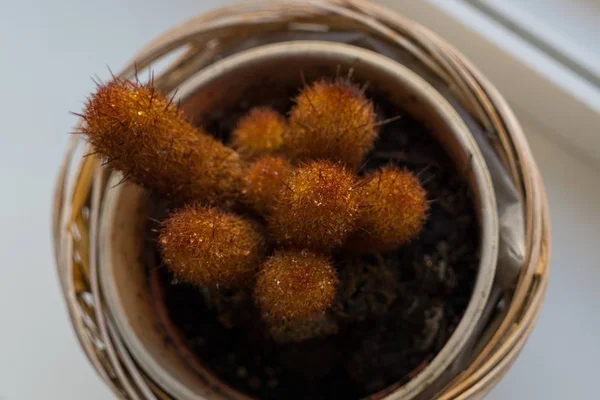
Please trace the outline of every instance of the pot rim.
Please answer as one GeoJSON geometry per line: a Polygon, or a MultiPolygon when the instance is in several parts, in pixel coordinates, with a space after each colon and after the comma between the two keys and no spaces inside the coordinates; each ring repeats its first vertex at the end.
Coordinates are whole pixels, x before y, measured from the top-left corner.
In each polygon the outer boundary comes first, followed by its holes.
{"type": "MultiPolygon", "coordinates": [[[[425,80],[403,65],[375,52],[346,44],[317,41],[291,41],[261,46],[229,56],[201,70],[181,85],[176,98],[183,104],[203,87],[219,78],[240,68],[247,68],[283,58],[310,57],[352,65],[357,62],[376,69],[383,75],[398,82],[412,93],[418,94],[421,102],[435,112],[454,135],[453,139],[469,157],[470,171],[474,184],[471,189],[477,200],[480,214],[480,260],[477,276],[469,304],[453,334],[430,363],[411,380],[387,393],[386,399],[408,399],[416,397],[437,381],[466,347],[477,330],[493,284],[497,258],[499,230],[495,196],[490,175],[483,157],[467,126],[452,106],[425,80]]],[[[118,206],[122,187],[117,187],[108,192],[103,208],[100,237],[102,253],[99,264],[101,281],[108,307],[119,332],[134,358],[151,378],[164,385],[164,389],[179,399],[197,398],[198,394],[184,385],[166,368],[150,356],[144,344],[132,329],[122,303],[115,281],[111,240],[113,236],[115,210],[118,206]]],[[[118,179],[114,173],[111,179],[118,179]]]]}

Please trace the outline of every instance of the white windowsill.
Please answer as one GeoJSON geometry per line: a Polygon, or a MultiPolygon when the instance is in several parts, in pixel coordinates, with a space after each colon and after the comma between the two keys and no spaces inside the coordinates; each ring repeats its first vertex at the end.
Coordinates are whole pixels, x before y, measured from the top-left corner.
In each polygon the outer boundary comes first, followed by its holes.
{"type": "Polygon", "coordinates": [[[597,39],[600,35],[600,0],[505,0],[501,1],[491,0],[464,0],[498,17],[509,26],[514,27],[535,43],[539,43],[545,49],[567,65],[574,66],[575,72],[582,71],[581,75],[588,76],[597,88],[600,82],[600,43],[597,39]]]}
{"type": "Polygon", "coordinates": [[[600,92],[596,87],[486,15],[476,8],[461,0],[408,0],[404,1],[390,0],[380,0],[380,2],[423,24],[439,34],[463,52],[498,88],[513,107],[520,120],[533,120],[542,133],[549,136],[563,148],[596,168],[600,166],[600,92]]]}

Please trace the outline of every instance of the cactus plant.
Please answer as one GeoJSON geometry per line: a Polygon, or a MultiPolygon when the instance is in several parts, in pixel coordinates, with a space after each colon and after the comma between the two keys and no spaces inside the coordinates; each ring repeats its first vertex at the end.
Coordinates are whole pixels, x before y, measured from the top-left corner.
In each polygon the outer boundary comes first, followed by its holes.
{"type": "Polygon", "coordinates": [[[228,288],[253,287],[254,297],[273,338],[283,342],[300,340],[337,331],[338,325],[325,314],[333,302],[338,284],[336,266],[330,262],[332,252],[342,249],[365,252],[382,252],[396,249],[418,235],[427,217],[428,204],[425,191],[412,173],[389,166],[361,177],[359,169],[377,137],[377,120],[373,105],[358,88],[343,80],[319,81],[303,88],[290,112],[289,121],[270,108],[254,108],[238,122],[232,133],[231,148],[186,121],[181,111],[150,85],[116,79],[101,86],[86,104],[82,131],[109,166],[161,196],[171,198],[185,205],[168,216],[161,226],[158,242],[163,261],[176,279],[199,287],[228,288]],[[239,203],[250,207],[267,225],[265,229],[248,217],[239,203]],[[275,247],[270,257],[263,261],[269,254],[268,238],[275,247]]]}

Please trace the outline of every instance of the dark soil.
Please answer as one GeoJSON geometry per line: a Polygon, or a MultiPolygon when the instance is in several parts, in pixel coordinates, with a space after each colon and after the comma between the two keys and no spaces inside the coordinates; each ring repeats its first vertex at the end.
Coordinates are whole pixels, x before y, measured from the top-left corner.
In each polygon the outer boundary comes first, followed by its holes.
{"type": "MultiPolygon", "coordinates": [[[[357,399],[377,392],[392,384],[405,382],[426,366],[445,344],[456,327],[470,299],[478,263],[478,229],[468,189],[441,148],[424,127],[409,116],[403,114],[401,119],[383,126],[375,149],[369,156],[365,171],[390,163],[405,167],[418,174],[432,202],[429,219],[419,238],[406,247],[392,253],[358,257],[335,255],[341,281],[338,298],[326,318],[337,326],[338,334],[283,345],[269,338],[248,293],[207,292],[176,283],[164,268],[160,269],[167,310],[170,318],[186,339],[189,347],[209,370],[233,388],[259,399],[315,400],[320,399],[357,399]]],[[[242,108],[228,114],[232,116],[223,123],[220,115],[207,125],[208,130],[226,136],[237,116],[246,111],[242,108]]],[[[386,101],[375,99],[381,119],[397,116],[397,111],[380,107],[386,101]]],[[[151,240],[147,240],[149,250],[159,265],[160,260],[151,240]]],[[[284,111],[290,106],[287,100],[274,105],[284,111]]]]}

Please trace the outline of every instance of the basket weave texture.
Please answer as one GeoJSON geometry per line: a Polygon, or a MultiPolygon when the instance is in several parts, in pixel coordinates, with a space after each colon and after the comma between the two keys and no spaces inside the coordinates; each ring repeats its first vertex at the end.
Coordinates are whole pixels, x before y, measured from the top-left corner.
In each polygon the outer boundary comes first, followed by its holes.
{"type": "MultiPolygon", "coordinates": [[[[240,37],[306,29],[324,29],[343,32],[365,32],[405,51],[445,82],[456,97],[489,134],[491,144],[512,178],[523,199],[524,210],[526,255],[515,289],[505,292],[501,300],[505,306],[478,344],[478,355],[462,373],[438,395],[438,399],[478,399],[484,396],[506,373],[519,354],[533,328],[540,311],[546,289],[548,276],[549,232],[547,205],[543,184],[521,127],[506,102],[491,83],[453,47],[424,27],[365,0],[287,0],[274,2],[265,1],[242,4],[201,15],[168,32],[142,50],[118,76],[129,79],[176,50],[180,54],[155,76],[155,83],[163,92],[170,92],[194,73],[226,55],[240,37]]],[[[98,233],[104,193],[111,188],[106,184],[110,173],[95,156],[81,157],[92,151],[83,139],[75,137],[71,141],[61,168],[54,198],[53,231],[55,254],[60,282],[74,328],[81,345],[94,367],[114,392],[121,398],[141,399],[170,398],[155,383],[150,380],[131,358],[112,322],[104,302],[98,276],[98,233]]]]}

